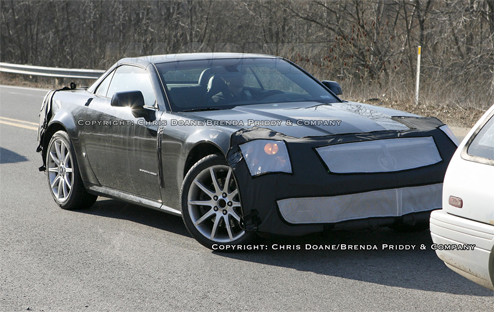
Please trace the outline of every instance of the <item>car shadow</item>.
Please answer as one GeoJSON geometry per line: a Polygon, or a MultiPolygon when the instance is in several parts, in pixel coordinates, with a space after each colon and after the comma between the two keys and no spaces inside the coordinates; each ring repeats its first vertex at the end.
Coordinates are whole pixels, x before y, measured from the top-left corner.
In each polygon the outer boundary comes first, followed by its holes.
{"type": "Polygon", "coordinates": [[[300,271],[312,272],[318,274],[338,277],[389,286],[455,294],[481,296],[494,296],[494,292],[480,286],[451,271],[436,255],[432,247],[433,242],[428,230],[412,233],[397,232],[388,228],[381,228],[374,230],[337,231],[300,237],[272,238],[262,240],[259,245],[268,249],[245,252],[214,252],[220,256],[245,261],[294,269],[300,271]],[[406,250],[407,246],[411,249],[406,250]]]}
{"type": "MultiPolygon", "coordinates": [[[[463,295],[484,296],[493,296],[494,292],[477,285],[448,269],[431,248],[432,242],[429,231],[410,233],[397,232],[387,228],[381,228],[372,230],[337,231],[298,237],[281,237],[265,238],[251,246],[251,250],[238,252],[210,251],[203,247],[203,253],[211,253],[216,256],[254,263],[285,268],[388,286],[463,295]],[[408,246],[409,250],[399,250],[408,246]]],[[[111,199],[100,199],[90,208],[78,212],[104,217],[127,220],[183,236],[193,240],[179,217],[151,209],[144,209],[139,206],[111,199]]]]}
{"type": "Polygon", "coordinates": [[[104,198],[101,198],[93,204],[90,208],[82,210],[77,210],[77,212],[98,216],[125,220],[134,222],[165,231],[185,236],[191,237],[184,225],[181,217],[176,216],[162,212],[157,210],[144,208],[136,205],[116,200],[104,198]]]}
{"type": "Polygon", "coordinates": [[[0,164],[9,163],[15,163],[28,161],[29,160],[25,157],[10,150],[0,147],[0,164]]]}

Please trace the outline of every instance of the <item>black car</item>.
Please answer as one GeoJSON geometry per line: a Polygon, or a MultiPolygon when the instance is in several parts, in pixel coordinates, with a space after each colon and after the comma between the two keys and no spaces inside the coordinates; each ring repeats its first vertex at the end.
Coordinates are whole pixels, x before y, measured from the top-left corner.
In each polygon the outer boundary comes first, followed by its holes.
{"type": "Polygon", "coordinates": [[[182,216],[187,229],[202,244],[211,248],[228,244],[249,244],[258,234],[299,235],[333,229],[349,229],[389,226],[399,229],[418,229],[427,226],[431,210],[441,208],[441,190],[445,171],[457,145],[449,128],[435,118],[427,118],[391,109],[345,101],[338,98],[342,88],[335,82],[318,80],[290,61],[279,57],[251,54],[208,53],[152,56],[121,59],[87,89],[66,88],[49,92],[42,103],[38,139],[44,165],[39,169],[47,171],[49,188],[57,204],[64,209],[79,209],[91,206],[98,196],[110,197],[182,216]]]}

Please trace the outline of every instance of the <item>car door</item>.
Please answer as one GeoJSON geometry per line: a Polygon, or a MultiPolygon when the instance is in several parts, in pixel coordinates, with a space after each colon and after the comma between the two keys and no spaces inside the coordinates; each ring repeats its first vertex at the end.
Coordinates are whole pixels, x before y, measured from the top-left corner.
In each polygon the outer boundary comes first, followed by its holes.
{"type": "Polygon", "coordinates": [[[157,109],[154,91],[150,81],[150,76],[146,69],[128,65],[124,65],[115,69],[97,88],[93,99],[88,103],[85,123],[84,134],[85,149],[89,163],[99,182],[103,186],[153,200],[161,202],[158,168],[157,139],[158,121],[162,112],[157,109]],[[111,98],[116,92],[141,91],[145,101],[146,116],[142,117],[128,107],[111,107],[111,98]]]}

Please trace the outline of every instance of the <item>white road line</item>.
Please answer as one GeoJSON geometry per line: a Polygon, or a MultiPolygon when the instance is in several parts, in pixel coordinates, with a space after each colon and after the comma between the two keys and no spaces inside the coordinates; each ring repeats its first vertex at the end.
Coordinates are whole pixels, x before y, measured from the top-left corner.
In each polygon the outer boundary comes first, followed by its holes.
{"type": "Polygon", "coordinates": [[[0,85],[1,88],[6,88],[19,89],[32,90],[34,91],[47,92],[51,90],[47,89],[38,88],[28,87],[14,86],[8,85],[0,85]]]}

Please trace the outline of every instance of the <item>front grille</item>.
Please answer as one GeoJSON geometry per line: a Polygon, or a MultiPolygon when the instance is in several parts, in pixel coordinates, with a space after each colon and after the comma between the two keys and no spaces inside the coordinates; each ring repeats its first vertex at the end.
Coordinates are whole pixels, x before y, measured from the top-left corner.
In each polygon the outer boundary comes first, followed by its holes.
{"type": "Polygon", "coordinates": [[[317,152],[331,173],[366,173],[393,172],[423,167],[435,164],[442,160],[435,143],[433,137],[418,137],[416,138],[406,138],[390,139],[348,143],[332,145],[316,148],[317,152]]]}

